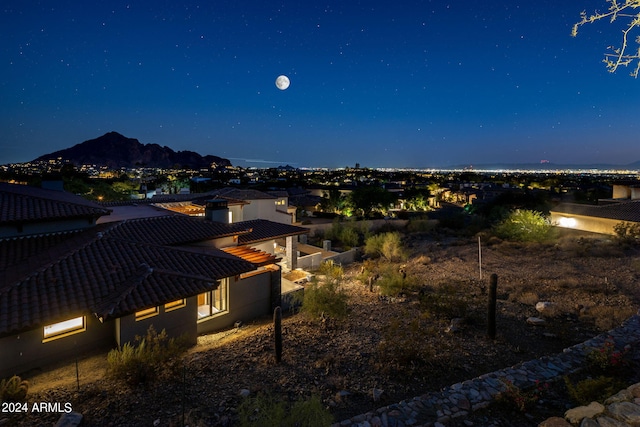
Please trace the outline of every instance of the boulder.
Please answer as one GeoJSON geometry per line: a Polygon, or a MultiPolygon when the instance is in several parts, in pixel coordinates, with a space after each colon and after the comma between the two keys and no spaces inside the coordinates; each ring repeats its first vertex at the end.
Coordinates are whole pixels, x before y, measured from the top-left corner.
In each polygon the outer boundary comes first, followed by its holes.
{"type": "Polygon", "coordinates": [[[551,302],[545,301],[541,301],[536,304],[535,308],[538,312],[543,313],[552,309],[555,304],[551,302]]]}
{"type": "Polygon", "coordinates": [[[73,411],[71,412],[62,414],[55,425],[55,427],[77,427],[82,423],[83,415],[77,412],[73,411]]]}
{"type": "Polygon", "coordinates": [[[622,422],[610,417],[606,416],[602,416],[597,419],[598,426],[601,427],[629,427],[628,424],[622,422]]]}
{"type": "Polygon", "coordinates": [[[535,326],[544,326],[546,323],[547,322],[543,319],[538,317],[530,317],[526,319],[527,324],[535,326]]]}
{"type": "Polygon", "coordinates": [[[607,411],[612,417],[616,419],[624,422],[632,426],[640,426],[640,406],[630,402],[621,402],[617,403],[614,403],[608,406],[607,407],[607,411]]]}
{"type": "Polygon", "coordinates": [[[586,406],[582,406],[567,410],[564,415],[565,419],[570,423],[575,424],[579,423],[585,418],[592,418],[597,415],[602,414],[605,410],[605,406],[597,402],[593,402],[586,406]]]}
{"type": "Polygon", "coordinates": [[[570,425],[564,418],[556,417],[552,417],[545,420],[538,424],[538,427],[571,427],[571,423],[570,425]]]}

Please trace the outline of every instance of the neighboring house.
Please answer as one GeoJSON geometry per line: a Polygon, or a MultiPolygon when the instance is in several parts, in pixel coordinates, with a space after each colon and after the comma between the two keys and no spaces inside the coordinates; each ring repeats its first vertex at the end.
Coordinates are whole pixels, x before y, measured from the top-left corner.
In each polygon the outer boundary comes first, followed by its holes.
{"type": "Polygon", "coordinates": [[[203,216],[206,200],[221,199],[227,202],[229,217],[224,221],[232,223],[256,219],[263,219],[286,224],[292,224],[295,220],[295,207],[289,207],[288,200],[288,195],[285,191],[279,192],[263,192],[258,190],[228,187],[199,194],[152,197],[151,202],[165,209],[194,216],[203,216]]]}
{"type": "Polygon", "coordinates": [[[560,227],[569,228],[597,233],[615,235],[614,226],[622,222],[631,223],[640,223],[640,188],[633,184],[628,185],[616,184],[612,190],[612,198],[600,200],[598,205],[590,205],[571,203],[561,203],[550,211],[552,223],[560,227]]]}
{"type": "Polygon", "coordinates": [[[561,203],[550,211],[552,223],[560,227],[568,228],[604,234],[615,235],[614,226],[622,222],[635,223],[640,223],[640,200],[632,200],[623,202],[600,205],[590,205],[570,203],[561,203]]]}
{"type": "Polygon", "coordinates": [[[0,240],[0,378],[68,358],[88,349],[121,345],[146,332],[151,324],[158,331],[165,329],[170,336],[184,336],[193,343],[197,335],[229,327],[239,320],[245,321],[269,313],[280,303],[281,269],[274,251],[276,239],[285,239],[288,245],[287,256],[296,254],[297,236],[309,232],[303,228],[261,219],[230,224],[212,220],[227,215],[224,201],[213,201],[209,219],[172,215],[135,219],[94,225],[97,216],[107,214],[107,210],[68,193],[1,184],[0,189],[0,228],[5,234],[0,240]]]}

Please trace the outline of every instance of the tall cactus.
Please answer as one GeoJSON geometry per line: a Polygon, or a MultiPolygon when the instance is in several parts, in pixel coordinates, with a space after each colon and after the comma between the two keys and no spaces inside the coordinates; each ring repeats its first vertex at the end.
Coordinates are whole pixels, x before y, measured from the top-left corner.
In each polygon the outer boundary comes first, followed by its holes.
{"type": "Polygon", "coordinates": [[[281,309],[279,306],[274,309],[273,321],[274,325],[275,353],[275,357],[276,363],[280,363],[282,358],[282,329],[281,325],[282,321],[281,309]]]}

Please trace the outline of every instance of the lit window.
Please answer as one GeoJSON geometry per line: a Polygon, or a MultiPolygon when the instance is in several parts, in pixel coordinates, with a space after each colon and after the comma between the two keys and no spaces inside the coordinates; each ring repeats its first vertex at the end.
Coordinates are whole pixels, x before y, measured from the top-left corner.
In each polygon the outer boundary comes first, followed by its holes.
{"type": "Polygon", "coordinates": [[[198,318],[201,319],[212,316],[227,311],[228,307],[228,279],[224,279],[219,282],[218,287],[214,290],[203,293],[198,295],[198,318]]]}
{"type": "Polygon", "coordinates": [[[185,299],[182,299],[174,301],[165,304],[164,306],[165,308],[165,312],[175,310],[186,306],[186,301],[185,299]]]}
{"type": "Polygon", "coordinates": [[[85,321],[85,316],[75,318],[71,319],[61,322],[50,325],[44,327],[44,339],[47,340],[58,338],[72,334],[85,331],[86,330],[85,321]]]}
{"type": "Polygon", "coordinates": [[[151,308],[139,311],[138,310],[135,314],[135,319],[136,321],[143,320],[156,315],[158,314],[158,307],[153,307],[151,308]]]}

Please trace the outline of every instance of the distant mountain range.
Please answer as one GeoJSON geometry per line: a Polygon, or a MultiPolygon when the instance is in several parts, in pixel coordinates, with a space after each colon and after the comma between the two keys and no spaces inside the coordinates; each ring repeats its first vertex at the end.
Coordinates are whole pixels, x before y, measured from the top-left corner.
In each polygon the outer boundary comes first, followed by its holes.
{"type": "Polygon", "coordinates": [[[92,164],[116,169],[122,167],[146,167],[169,168],[173,167],[199,169],[212,167],[212,165],[223,166],[230,166],[231,162],[227,159],[211,155],[203,156],[193,151],[175,151],[167,146],[163,147],[157,144],[142,144],[136,139],[126,137],[116,132],[111,132],[94,139],[85,141],[72,147],[38,157],[35,161],[45,161],[60,158],[67,160],[77,165],[92,164]]]}

